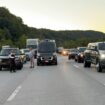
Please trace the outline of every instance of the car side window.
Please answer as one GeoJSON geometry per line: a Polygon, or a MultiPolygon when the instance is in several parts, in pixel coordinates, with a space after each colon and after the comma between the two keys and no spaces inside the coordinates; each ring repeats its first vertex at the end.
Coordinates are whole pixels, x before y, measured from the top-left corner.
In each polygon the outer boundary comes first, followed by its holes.
{"type": "Polygon", "coordinates": [[[98,51],[98,49],[96,45],[95,47],[95,51],[99,52],[98,51]]]}

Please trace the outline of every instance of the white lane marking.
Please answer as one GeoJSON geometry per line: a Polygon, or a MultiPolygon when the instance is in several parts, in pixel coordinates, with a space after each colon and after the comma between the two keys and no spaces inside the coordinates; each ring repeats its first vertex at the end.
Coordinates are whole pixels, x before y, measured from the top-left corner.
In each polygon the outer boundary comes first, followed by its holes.
{"type": "Polygon", "coordinates": [[[79,66],[76,65],[72,65],[75,67],[79,69],[79,66]]]}
{"type": "Polygon", "coordinates": [[[15,97],[22,87],[20,86],[18,86],[12,94],[7,100],[8,101],[12,101],[15,97]]]}

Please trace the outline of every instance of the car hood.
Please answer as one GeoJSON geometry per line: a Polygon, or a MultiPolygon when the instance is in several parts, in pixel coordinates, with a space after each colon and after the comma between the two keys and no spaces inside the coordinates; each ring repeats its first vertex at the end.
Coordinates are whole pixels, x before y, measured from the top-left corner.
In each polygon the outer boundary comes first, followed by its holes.
{"type": "Polygon", "coordinates": [[[0,59],[9,59],[9,56],[0,56],[0,59]]]}
{"type": "Polygon", "coordinates": [[[78,54],[78,52],[70,52],[70,54],[78,54]]]}
{"type": "Polygon", "coordinates": [[[105,51],[101,50],[98,52],[101,54],[105,54],[105,51]]]}
{"type": "Polygon", "coordinates": [[[47,57],[49,57],[53,55],[53,53],[40,53],[40,56],[47,57]]]}
{"type": "MultiPolygon", "coordinates": [[[[9,59],[9,56],[0,56],[0,59],[9,59]]],[[[19,55],[14,56],[17,58],[21,56],[19,55]]]]}

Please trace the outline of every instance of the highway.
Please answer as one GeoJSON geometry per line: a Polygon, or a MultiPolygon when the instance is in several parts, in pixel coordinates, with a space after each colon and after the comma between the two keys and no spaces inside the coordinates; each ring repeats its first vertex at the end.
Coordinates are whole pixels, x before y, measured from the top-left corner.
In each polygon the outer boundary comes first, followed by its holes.
{"type": "Polygon", "coordinates": [[[85,68],[83,67],[83,63],[77,63],[73,60],[68,60],[68,56],[64,56],[58,55],[58,64],[57,66],[53,65],[37,66],[35,62],[35,68],[29,68],[29,62],[25,64],[22,70],[19,70],[15,73],[11,73],[7,70],[0,71],[0,105],[105,105],[105,71],[101,73],[98,73],[94,65],[93,64],[91,68],[85,68]]]}

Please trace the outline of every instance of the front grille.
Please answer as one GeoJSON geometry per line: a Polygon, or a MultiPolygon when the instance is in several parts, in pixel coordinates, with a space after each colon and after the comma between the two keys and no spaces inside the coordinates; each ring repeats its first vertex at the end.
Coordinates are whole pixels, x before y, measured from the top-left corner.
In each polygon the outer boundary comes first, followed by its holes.
{"type": "Polygon", "coordinates": [[[9,59],[2,59],[3,64],[5,62],[9,62],[9,59]]]}
{"type": "Polygon", "coordinates": [[[52,57],[41,57],[41,60],[52,60],[54,58],[52,57]]]}

